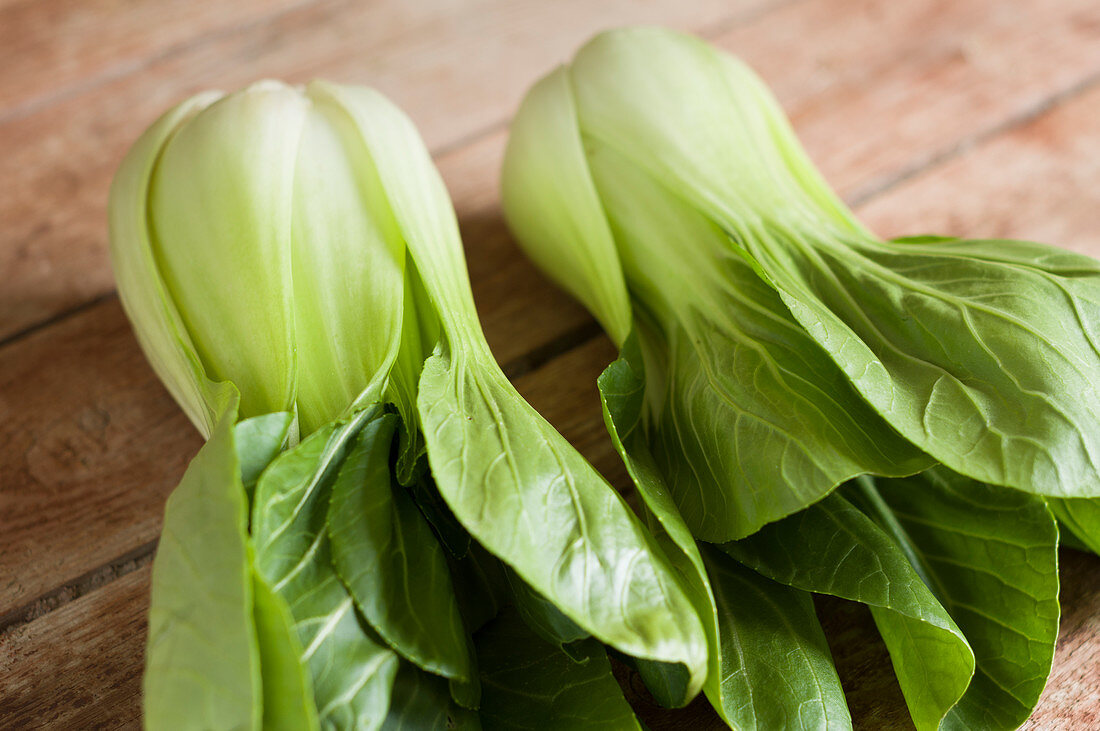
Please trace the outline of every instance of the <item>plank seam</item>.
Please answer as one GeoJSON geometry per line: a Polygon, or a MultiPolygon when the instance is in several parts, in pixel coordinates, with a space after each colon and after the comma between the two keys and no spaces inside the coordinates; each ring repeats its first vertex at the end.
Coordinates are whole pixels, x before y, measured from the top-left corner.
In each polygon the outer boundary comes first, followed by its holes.
{"type": "Polygon", "coordinates": [[[1039,100],[1022,111],[971,135],[965,136],[949,146],[933,152],[917,162],[904,168],[893,174],[869,183],[849,197],[849,205],[853,208],[858,208],[913,179],[998,138],[1011,133],[1035,121],[1060,106],[1090,91],[1100,84],[1100,70],[1039,100]]]}
{"type": "Polygon", "coordinates": [[[0,338],[0,349],[13,344],[53,325],[58,324],[68,319],[94,307],[117,297],[117,290],[109,290],[93,297],[75,306],[58,312],[44,319],[20,329],[0,338]]]}
{"type": "Polygon", "coordinates": [[[97,589],[107,586],[116,580],[151,563],[159,539],[154,539],[127,552],[107,563],[90,570],[72,581],[67,582],[0,616],[0,638],[22,625],[27,624],[97,589]]]}

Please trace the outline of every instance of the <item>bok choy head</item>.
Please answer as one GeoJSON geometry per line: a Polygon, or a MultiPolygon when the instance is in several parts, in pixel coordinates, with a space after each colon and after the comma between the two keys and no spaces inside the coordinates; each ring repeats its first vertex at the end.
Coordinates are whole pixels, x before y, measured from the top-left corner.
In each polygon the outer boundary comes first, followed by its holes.
{"type": "Polygon", "coordinates": [[[410,119],[375,91],[314,81],[301,89],[265,81],[228,96],[200,95],[168,113],[134,146],[115,179],[111,201],[112,256],[123,302],[145,351],[161,378],[205,435],[214,430],[228,383],[240,392],[240,418],[281,411],[296,413],[300,434],[326,434],[336,418],[350,416],[377,402],[390,403],[401,417],[398,480],[409,486],[426,465],[446,505],[463,528],[577,629],[574,635],[594,637],[631,656],[654,662],[673,679],[665,702],[684,703],[700,690],[706,673],[707,649],[701,622],[661,549],[618,494],[513,388],[494,361],[477,319],[454,212],[443,183],[410,119]]]}
{"type": "Polygon", "coordinates": [[[937,462],[981,481],[1047,496],[1095,497],[1100,494],[1100,271],[1097,261],[1038,244],[1016,241],[967,241],[931,237],[883,242],[865,229],[827,186],[802,149],[773,97],[748,67],[692,37],[660,29],[631,29],[601,34],[531,90],[516,117],[504,163],[503,194],[507,220],[528,255],[587,306],[626,353],[636,336],[646,385],[639,426],[694,536],[715,542],[738,538],[818,501],[838,485],[862,473],[903,477],[937,462]]]}

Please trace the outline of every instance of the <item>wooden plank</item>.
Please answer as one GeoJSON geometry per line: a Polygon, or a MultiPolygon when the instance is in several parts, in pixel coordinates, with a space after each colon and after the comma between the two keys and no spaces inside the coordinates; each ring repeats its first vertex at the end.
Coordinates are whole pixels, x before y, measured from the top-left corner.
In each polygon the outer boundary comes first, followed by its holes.
{"type": "Polygon", "coordinates": [[[57,728],[72,729],[139,728],[141,715],[140,698],[150,574],[148,565],[98,590],[79,599],[34,622],[10,630],[0,636],[0,727],[7,729],[57,728]]]}
{"type": "Polygon", "coordinates": [[[724,0],[696,3],[568,0],[554,3],[483,0],[459,14],[404,11],[420,3],[322,3],[297,8],[266,21],[214,36],[153,60],[149,65],[0,124],[0,267],[7,284],[0,293],[0,339],[114,288],[106,256],[105,209],[109,180],[126,149],[147,125],[172,104],[204,88],[235,89],[257,78],[274,77],[300,83],[316,76],[372,85],[388,95],[414,118],[432,149],[447,147],[493,125],[502,126],[528,86],[597,30],[620,23],[656,23],[699,29],[780,0],[743,0],[733,8],[724,0]]]}
{"type": "Polygon", "coordinates": [[[748,61],[768,81],[792,119],[801,139],[832,185],[847,199],[859,202],[897,177],[909,174],[1017,119],[1040,112],[1053,96],[1095,81],[1100,73],[1100,4],[1086,0],[1027,0],[1005,3],[940,0],[913,2],[817,0],[784,8],[714,39],[718,44],[748,61]]]}
{"type": "Polygon", "coordinates": [[[185,0],[144,0],[122,3],[113,0],[26,0],[0,4],[0,67],[6,70],[0,78],[0,118],[96,82],[104,77],[129,72],[149,60],[206,37],[237,28],[302,4],[304,0],[241,0],[224,3],[198,3],[185,0]]]}
{"type": "Polygon", "coordinates": [[[0,444],[0,517],[0,575],[3,579],[0,618],[63,583],[75,579],[156,538],[159,533],[163,503],[202,441],[143,360],[117,301],[113,300],[67,320],[49,332],[38,333],[16,347],[0,351],[0,444]]]}
{"type": "Polygon", "coordinates": [[[1050,243],[1100,258],[1100,142],[1096,121],[1100,106],[1100,88],[1094,88],[1071,101],[1065,102],[1031,123],[1003,134],[983,145],[979,154],[963,155],[905,181],[862,208],[862,219],[884,237],[929,233],[977,238],[1019,238],[1050,243]]]}

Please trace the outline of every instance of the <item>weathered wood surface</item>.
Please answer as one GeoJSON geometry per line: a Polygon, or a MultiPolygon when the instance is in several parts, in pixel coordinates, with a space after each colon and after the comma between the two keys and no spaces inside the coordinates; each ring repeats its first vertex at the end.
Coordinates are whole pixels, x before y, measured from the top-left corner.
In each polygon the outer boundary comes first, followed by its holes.
{"type": "MultiPolygon", "coordinates": [[[[316,75],[377,85],[410,112],[432,147],[459,211],[475,293],[490,342],[529,399],[618,485],[624,480],[600,421],[593,379],[615,353],[582,310],[546,283],[514,248],[499,216],[497,174],[508,116],[526,87],[595,30],[632,21],[661,22],[694,30],[750,61],[772,85],[826,176],[884,236],[920,232],[1035,238],[1100,256],[1100,127],[1100,7],[1090,0],[892,3],[885,0],[759,0],[731,5],[723,2],[518,3],[494,0],[362,4],[329,2],[135,3],[0,0],[0,313],[0,727],[117,727],[137,724],[148,570],[165,498],[200,442],[143,361],[115,298],[105,254],[104,191],[125,147],[165,106],[206,85],[230,88],[265,75],[302,81],[316,75]]],[[[1065,617],[1056,667],[1032,728],[1095,727],[1100,694],[1100,561],[1065,552],[1065,617]]],[[[858,727],[907,727],[907,716],[880,644],[864,615],[839,601],[821,604],[858,727]]],[[[672,715],[657,713],[640,695],[635,701],[655,729],[707,724],[705,706],[672,715]]]]}

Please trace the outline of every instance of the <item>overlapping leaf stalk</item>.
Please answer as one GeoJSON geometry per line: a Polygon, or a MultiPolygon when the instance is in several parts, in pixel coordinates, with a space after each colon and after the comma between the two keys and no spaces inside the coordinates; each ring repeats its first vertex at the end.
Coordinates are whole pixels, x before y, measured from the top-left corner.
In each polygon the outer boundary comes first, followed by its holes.
{"type": "Polygon", "coordinates": [[[635,728],[637,723],[614,684],[601,643],[652,668],[668,703],[684,703],[698,691],[707,675],[707,645],[701,620],[664,551],[611,487],[514,391],[491,356],[477,320],[454,215],[445,188],[411,122],[373,90],[315,82],[300,90],[266,81],[232,95],[201,94],[169,112],[138,141],[117,174],[111,197],[111,250],[122,301],[148,359],[207,440],[169,501],[154,568],[145,690],[146,723],[149,728],[417,728],[465,726],[517,727],[536,716],[549,725],[635,728]]]}
{"type": "Polygon", "coordinates": [[[531,90],[514,120],[502,173],[505,214],[521,245],[536,263],[591,310],[622,352],[599,380],[608,427],[645,503],[650,524],[679,564],[709,631],[712,665],[706,692],[723,719],[738,728],[851,725],[828,654],[802,592],[831,594],[869,605],[889,652],[917,728],[1013,728],[1028,718],[1049,673],[1058,625],[1057,522],[1094,550],[1100,539],[1100,262],[1033,242],[925,237],[882,242],[858,223],[813,167],[766,87],[745,65],[691,37],[659,29],[631,29],[601,34],[531,90]],[[770,605],[774,621],[795,629],[752,628],[748,604],[770,605]],[[773,662],[754,668],[761,651],[773,662]]]}

